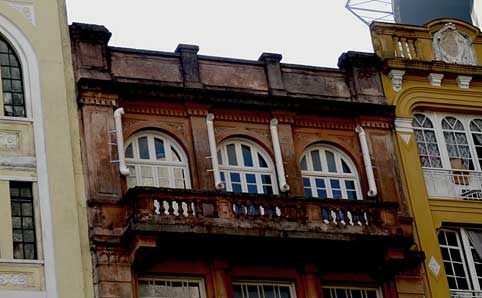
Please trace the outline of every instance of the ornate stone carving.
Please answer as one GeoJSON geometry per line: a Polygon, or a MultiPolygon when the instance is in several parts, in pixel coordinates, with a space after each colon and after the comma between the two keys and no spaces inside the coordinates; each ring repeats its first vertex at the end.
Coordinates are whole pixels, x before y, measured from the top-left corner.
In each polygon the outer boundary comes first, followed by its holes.
{"type": "Polygon", "coordinates": [[[0,275],[0,286],[5,287],[9,286],[24,287],[29,287],[33,286],[33,276],[30,274],[14,272],[4,272],[6,273],[1,272],[0,275]]]}
{"type": "Polygon", "coordinates": [[[395,92],[400,92],[402,88],[403,77],[405,73],[405,71],[401,70],[396,70],[394,69],[389,72],[388,76],[392,83],[392,87],[395,92]]]}
{"type": "Polygon", "coordinates": [[[18,132],[4,131],[0,131],[0,150],[14,150],[18,148],[18,144],[19,134],[18,132]]]}
{"type": "Polygon", "coordinates": [[[444,76],[444,74],[436,73],[429,73],[428,77],[429,81],[432,86],[437,86],[437,87],[441,86],[442,80],[444,76]]]}
{"type": "Polygon", "coordinates": [[[449,63],[472,65],[477,65],[475,53],[470,36],[465,33],[458,31],[453,23],[448,23],[440,30],[433,35],[433,48],[435,60],[443,61],[449,63]]]}
{"type": "Polygon", "coordinates": [[[458,85],[459,88],[466,89],[470,88],[470,83],[472,79],[472,77],[470,76],[465,76],[459,75],[458,77],[457,75],[456,81],[458,85]]]}

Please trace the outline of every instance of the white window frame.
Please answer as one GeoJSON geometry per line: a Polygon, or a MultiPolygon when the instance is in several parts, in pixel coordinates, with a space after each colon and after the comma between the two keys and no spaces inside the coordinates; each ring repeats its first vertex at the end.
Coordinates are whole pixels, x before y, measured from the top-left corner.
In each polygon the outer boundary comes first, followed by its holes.
{"type": "Polygon", "coordinates": [[[277,178],[274,164],[270,156],[257,144],[249,140],[242,138],[231,138],[224,141],[218,146],[217,150],[219,165],[219,170],[222,176],[224,176],[225,187],[226,191],[233,191],[230,173],[238,173],[240,176],[240,182],[243,193],[248,193],[248,184],[246,180],[246,174],[255,174],[256,180],[257,194],[264,194],[261,175],[270,175],[272,192],[275,196],[279,191],[277,183],[277,178]],[[252,156],[253,165],[252,167],[244,166],[244,162],[241,145],[245,145],[250,147],[252,156]],[[235,149],[237,164],[236,166],[228,164],[228,158],[227,145],[235,144],[235,149]],[[258,154],[264,159],[268,167],[263,169],[259,164],[258,154]]]}
{"type": "MultiPolygon", "coordinates": [[[[206,290],[203,278],[180,277],[169,277],[159,276],[161,277],[155,276],[156,277],[148,276],[141,276],[143,277],[139,277],[138,282],[138,294],[137,292],[139,298],[157,298],[155,297],[146,297],[140,296],[140,292],[139,281],[145,281],[172,282],[179,282],[192,283],[196,283],[199,285],[200,297],[198,298],[205,298],[207,297],[206,292],[206,290]]],[[[189,298],[187,297],[180,297],[183,298],[189,298]]]]}
{"type": "Polygon", "coordinates": [[[153,187],[160,187],[159,184],[158,168],[163,167],[168,169],[169,188],[176,188],[174,169],[182,169],[184,174],[184,189],[190,189],[191,187],[190,174],[188,161],[186,153],[178,143],[171,137],[163,133],[150,130],[137,133],[131,136],[125,144],[125,152],[131,144],[134,158],[126,157],[126,166],[131,169],[131,172],[127,179],[132,179],[133,173],[133,167],[135,170],[135,176],[136,182],[134,186],[143,186],[142,172],[141,167],[145,167],[147,166],[151,168],[152,178],[154,183],[153,187]],[[147,137],[148,143],[149,159],[140,159],[138,140],[143,137],[147,137]],[[157,160],[155,154],[156,153],[155,149],[154,138],[157,138],[163,141],[166,158],[165,160],[157,160]],[[171,145],[179,155],[180,161],[174,161],[170,147],[171,145]]]}
{"type": "Polygon", "coordinates": [[[446,246],[453,249],[456,248],[460,250],[463,263],[464,271],[466,275],[468,284],[470,288],[469,290],[461,289],[449,289],[455,292],[462,291],[475,291],[479,292],[482,291],[482,284],[479,283],[476,269],[474,259],[472,253],[472,246],[469,239],[467,232],[465,228],[451,227],[444,227],[438,230],[439,233],[445,231],[455,233],[457,238],[458,245],[457,247],[438,244],[441,248],[446,246]]]}
{"type": "Polygon", "coordinates": [[[474,170],[464,170],[462,171],[475,172],[481,172],[482,170],[481,166],[479,163],[479,158],[475,149],[475,145],[473,141],[472,133],[470,127],[471,120],[482,119],[482,115],[465,115],[461,114],[440,112],[422,111],[417,111],[413,114],[421,114],[426,116],[432,123],[436,138],[442,164],[442,168],[422,167],[425,169],[435,169],[458,170],[460,169],[452,169],[450,162],[449,156],[442,127],[442,120],[447,117],[452,117],[460,121],[464,127],[464,131],[467,139],[472,162],[474,166],[474,170]]]}
{"type": "MultiPolygon", "coordinates": [[[[290,292],[290,298],[296,298],[296,291],[295,284],[292,282],[284,282],[272,281],[254,280],[256,281],[250,280],[237,280],[232,282],[232,285],[238,285],[242,287],[247,286],[279,286],[288,287],[290,292]]],[[[263,296],[259,296],[259,298],[264,298],[263,296]]],[[[233,290],[233,295],[234,293],[234,288],[233,290]]]]}
{"type": "MultiPolygon", "coordinates": [[[[334,286],[322,286],[322,291],[325,289],[330,289],[337,290],[339,289],[347,291],[375,291],[376,295],[377,298],[382,298],[383,296],[381,291],[379,288],[361,287],[352,287],[334,286]]],[[[324,295],[324,298],[338,298],[336,294],[333,296],[331,294],[329,295],[333,297],[326,297],[324,295]]],[[[365,296],[362,296],[362,298],[366,298],[366,294],[365,296]]],[[[352,295],[352,293],[348,293],[351,295],[352,295]]]]}
{"type": "MultiPolygon", "coordinates": [[[[339,149],[333,146],[325,144],[315,144],[307,147],[303,153],[300,160],[300,164],[302,179],[309,178],[312,197],[319,198],[317,195],[316,179],[324,179],[327,194],[327,198],[331,199],[333,196],[333,191],[331,185],[330,179],[335,179],[339,181],[342,194],[342,199],[348,199],[347,190],[345,183],[346,180],[353,180],[357,198],[356,200],[363,200],[359,176],[358,172],[351,158],[339,149]],[[334,154],[337,170],[342,170],[343,169],[341,161],[343,160],[350,169],[352,173],[334,172],[328,172],[328,164],[326,156],[326,149],[334,154]],[[320,156],[322,171],[314,171],[311,153],[314,150],[320,150],[323,152],[320,156]],[[305,157],[306,159],[307,170],[303,170],[301,166],[301,162],[305,157]]],[[[303,182],[303,186],[305,189],[304,182],[303,182]]]]}

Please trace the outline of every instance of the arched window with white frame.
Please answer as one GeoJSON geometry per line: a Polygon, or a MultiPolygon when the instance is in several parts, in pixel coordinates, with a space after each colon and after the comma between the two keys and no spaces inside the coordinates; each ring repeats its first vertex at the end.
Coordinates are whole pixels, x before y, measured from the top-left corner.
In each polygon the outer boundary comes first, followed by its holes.
{"type": "Polygon", "coordinates": [[[315,144],[307,148],[303,154],[300,163],[305,194],[308,197],[340,199],[357,200],[361,200],[362,198],[360,185],[357,170],[350,158],[344,153],[332,146],[324,144],[315,144]]]}
{"type": "Polygon", "coordinates": [[[453,169],[474,170],[474,167],[471,154],[467,136],[463,125],[461,121],[454,117],[448,116],[443,118],[441,124],[443,133],[451,168],[453,169]]]}
{"type": "Polygon", "coordinates": [[[125,146],[125,151],[126,163],[129,169],[130,173],[127,177],[127,184],[129,188],[136,186],[145,186],[188,189],[191,187],[187,157],[184,151],[176,141],[167,135],[156,131],[145,131],[136,134],[129,138],[125,146]]]}
{"type": "Polygon", "coordinates": [[[218,159],[221,179],[225,184],[225,191],[266,194],[278,194],[278,189],[276,183],[275,169],[272,161],[268,154],[259,146],[253,142],[242,138],[234,138],[222,142],[218,147],[218,159]]]}
{"type": "Polygon", "coordinates": [[[1,92],[2,99],[0,103],[4,108],[0,110],[3,116],[18,117],[27,117],[25,101],[24,83],[23,78],[21,65],[18,56],[9,42],[0,35],[0,62],[1,74],[0,74],[2,85],[2,94],[1,92]]]}
{"type": "Polygon", "coordinates": [[[414,130],[415,135],[421,163],[423,167],[434,168],[442,168],[442,163],[441,156],[437,142],[436,133],[432,122],[426,115],[420,114],[415,114],[412,122],[412,126],[414,130]]]}

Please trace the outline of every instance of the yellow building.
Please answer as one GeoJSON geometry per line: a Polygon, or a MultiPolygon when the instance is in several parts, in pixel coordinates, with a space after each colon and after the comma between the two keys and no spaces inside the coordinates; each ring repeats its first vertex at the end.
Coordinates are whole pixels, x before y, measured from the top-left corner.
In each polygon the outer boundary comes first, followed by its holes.
{"type": "Polygon", "coordinates": [[[396,136],[408,200],[414,221],[416,243],[426,256],[424,267],[427,297],[482,297],[482,65],[482,35],[478,28],[454,19],[441,19],[430,22],[423,27],[396,24],[374,23],[370,26],[375,53],[383,60],[381,74],[388,104],[395,106],[396,120],[396,136]]]}
{"type": "Polygon", "coordinates": [[[70,47],[64,0],[0,0],[0,126],[0,298],[20,297],[25,298],[70,298],[93,297],[93,286],[89,253],[83,181],[71,59],[70,47]]]}

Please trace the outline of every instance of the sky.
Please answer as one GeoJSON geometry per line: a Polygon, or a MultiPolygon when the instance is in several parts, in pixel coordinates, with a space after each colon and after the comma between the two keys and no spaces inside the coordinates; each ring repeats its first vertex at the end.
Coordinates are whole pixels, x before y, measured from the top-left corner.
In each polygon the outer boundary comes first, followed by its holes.
{"type": "Polygon", "coordinates": [[[284,63],[288,63],[330,67],[336,67],[338,57],[347,50],[373,52],[368,27],[345,9],[345,0],[166,0],[67,0],[68,23],[77,22],[100,24],[105,26],[113,33],[109,45],[133,48],[173,52],[179,43],[199,45],[199,54],[253,60],[257,60],[263,51],[282,54],[284,63]]]}

